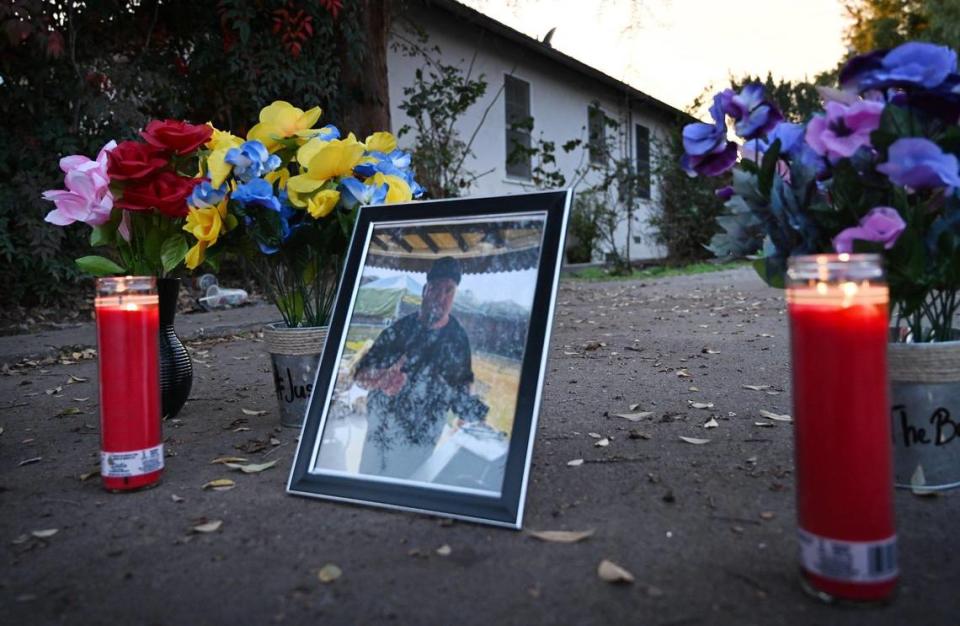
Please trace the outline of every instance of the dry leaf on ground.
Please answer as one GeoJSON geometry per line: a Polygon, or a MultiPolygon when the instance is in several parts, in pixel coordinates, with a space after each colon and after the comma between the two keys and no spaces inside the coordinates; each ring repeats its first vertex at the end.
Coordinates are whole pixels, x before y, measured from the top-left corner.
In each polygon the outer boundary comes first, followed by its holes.
{"type": "Polygon", "coordinates": [[[692,378],[692,377],[686,369],[681,369],[676,372],[676,375],[681,378],[692,378]]]}
{"type": "Polygon", "coordinates": [[[710,402],[702,402],[688,401],[689,407],[696,409],[709,409],[714,408],[714,403],[710,402]]]}
{"type": "Polygon", "coordinates": [[[703,425],[703,428],[708,429],[712,428],[716,428],[720,425],[719,424],[715,418],[711,418],[710,420],[703,425]]]}
{"type": "Polygon", "coordinates": [[[171,500],[175,503],[180,503],[185,501],[185,499],[175,494],[171,494],[171,500]]]}
{"type": "Polygon", "coordinates": [[[342,576],[342,570],[335,564],[330,563],[325,565],[317,571],[317,576],[320,582],[326,584],[330,583],[338,579],[342,576]]]}
{"type": "Polygon", "coordinates": [[[775,427],[776,425],[775,423],[771,422],[756,422],[755,421],[754,426],[759,427],[775,427]]]}
{"type": "Polygon", "coordinates": [[[257,464],[244,464],[244,465],[233,463],[224,463],[225,466],[229,468],[239,470],[247,474],[261,472],[274,466],[279,460],[274,460],[269,462],[257,464]]]}
{"type": "Polygon", "coordinates": [[[760,416],[776,421],[787,422],[791,422],[793,421],[791,416],[787,414],[779,414],[764,410],[759,410],[760,416]]]}
{"type": "Polygon", "coordinates": [[[254,410],[242,408],[242,412],[246,415],[251,416],[262,416],[267,414],[267,410],[254,410]]]}
{"type": "Polygon", "coordinates": [[[452,548],[447,544],[445,544],[436,549],[436,553],[440,556],[444,557],[449,556],[452,552],[452,548]]]}
{"type": "Polygon", "coordinates": [[[609,446],[610,442],[610,439],[605,437],[599,440],[594,443],[595,447],[605,447],[609,446]]]}
{"type": "Polygon", "coordinates": [[[67,384],[83,383],[88,381],[88,379],[72,375],[70,375],[67,381],[67,384]]]}
{"type": "Polygon", "coordinates": [[[35,530],[31,532],[31,535],[39,539],[46,539],[51,537],[57,533],[59,529],[54,528],[52,529],[35,530]]]}
{"type": "Polygon", "coordinates": [[[95,476],[100,475],[101,469],[99,467],[88,472],[83,473],[78,476],[79,480],[83,482],[95,476]]]}
{"type": "Polygon", "coordinates": [[[557,543],[575,543],[586,539],[590,537],[595,533],[594,529],[583,531],[528,531],[529,535],[542,541],[557,543]]]}
{"type": "Polygon", "coordinates": [[[627,570],[611,561],[605,559],[600,562],[597,571],[598,576],[604,581],[612,583],[631,583],[635,580],[633,575],[627,570]]]}
{"type": "Polygon", "coordinates": [[[243,463],[248,461],[248,459],[243,457],[231,456],[225,456],[216,458],[209,463],[214,464],[239,463],[243,463]]]}
{"type": "Polygon", "coordinates": [[[598,433],[592,432],[587,432],[588,436],[594,439],[601,439],[602,435],[598,433]]]}
{"type": "Polygon", "coordinates": [[[567,466],[574,467],[580,466],[584,464],[584,459],[580,458],[579,459],[575,459],[567,462],[567,466]]]}
{"type": "MultiPolygon", "coordinates": [[[[636,422],[653,415],[653,412],[649,411],[641,411],[637,412],[618,414],[612,414],[616,417],[627,419],[629,421],[636,422]]],[[[630,410],[633,410],[637,405],[632,405],[630,410]]]]}
{"type": "Polygon", "coordinates": [[[231,489],[235,487],[235,481],[228,479],[216,479],[206,483],[202,487],[202,489],[211,489],[217,491],[223,491],[231,489]]]}
{"type": "Polygon", "coordinates": [[[223,521],[221,520],[211,520],[194,526],[193,526],[191,530],[198,533],[211,533],[215,532],[221,528],[223,521]]]}
{"type": "Polygon", "coordinates": [[[83,414],[83,411],[77,407],[69,407],[64,409],[57,413],[54,417],[61,417],[77,415],[83,414]]]}
{"type": "Polygon", "coordinates": [[[697,445],[701,445],[709,443],[711,439],[697,438],[691,437],[679,436],[679,439],[687,443],[697,445]]]}
{"type": "Polygon", "coordinates": [[[751,385],[745,384],[740,386],[744,389],[758,391],[763,391],[771,387],[768,385],[751,385]]]}

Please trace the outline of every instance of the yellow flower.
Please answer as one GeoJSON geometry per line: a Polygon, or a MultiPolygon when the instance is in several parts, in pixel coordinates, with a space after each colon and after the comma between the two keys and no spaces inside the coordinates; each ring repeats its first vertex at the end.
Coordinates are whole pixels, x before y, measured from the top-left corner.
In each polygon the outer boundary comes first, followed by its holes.
{"type": "Polygon", "coordinates": [[[213,129],[213,133],[210,139],[205,145],[208,149],[214,150],[238,147],[243,143],[243,139],[234,135],[227,131],[222,131],[215,128],[209,121],[207,125],[213,129]]]}
{"type": "Polygon", "coordinates": [[[376,172],[367,183],[371,182],[376,186],[383,184],[388,184],[388,190],[385,203],[388,204],[412,201],[412,191],[410,187],[403,178],[393,175],[387,175],[380,172],[376,172]]]}
{"type": "Polygon", "coordinates": [[[197,239],[197,243],[186,253],[185,264],[188,269],[194,269],[203,262],[206,248],[216,243],[222,231],[226,231],[225,222],[227,215],[227,200],[226,196],[216,207],[196,208],[190,207],[183,230],[187,231],[197,239]]]}
{"type": "Polygon", "coordinates": [[[283,166],[275,170],[264,175],[264,179],[272,185],[279,183],[276,185],[278,190],[284,190],[290,177],[290,172],[286,166],[283,166]]]}
{"type": "Polygon", "coordinates": [[[306,168],[306,172],[290,178],[287,184],[287,190],[302,194],[311,194],[332,178],[350,175],[363,156],[364,148],[351,133],[347,139],[341,140],[322,141],[316,140],[307,143],[298,150],[297,157],[300,164],[306,168]]]}
{"type": "Polygon", "coordinates": [[[261,110],[258,124],[251,128],[247,135],[248,140],[260,140],[270,152],[274,152],[280,147],[279,140],[297,135],[302,132],[312,128],[319,118],[322,111],[318,106],[306,111],[298,108],[285,101],[276,101],[261,110]]]}
{"type": "Polygon", "coordinates": [[[233,165],[225,161],[226,154],[232,147],[222,147],[213,150],[207,159],[207,169],[210,175],[212,186],[219,189],[233,170],[233,165]]]}
{"type": "Polygon", "coordinates": [[[388,154],[396,149],[397,145],[396,139],[390,132],[376,132],[366,138],[365,142],[365,146],[368,151],[376,151],[388,154]]]}
{"type": "Polygon", "coordinates": [[[307,206],[307,210],[312,217],[319,219],[329,215],[339,201],[340,197],[340,192],[336,190],[331,190],[322,190],[309,199],[307,206]]]}

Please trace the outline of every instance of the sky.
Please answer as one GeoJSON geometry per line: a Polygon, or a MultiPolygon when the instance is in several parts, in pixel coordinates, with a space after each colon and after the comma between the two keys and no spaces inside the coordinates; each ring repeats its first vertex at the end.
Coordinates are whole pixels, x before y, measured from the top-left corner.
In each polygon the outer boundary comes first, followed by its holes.
{"type": "MultiPolygon", "coordinates": [[[[531,308],[537,276],[535,268],[519,271],[482,274],[463,274],[457,291],[471,290],[478,301],[512,301],[527,309],[531,308]]],[[[422,285],[426,283],[426,274],[389,269],[369,267],[364,271],[364,275],[380,277],[385,277],[403,275],[409,276],[422,285]]]]}
{"type": "Polygon", "coordinates": [[[776,78],[795,80],[814,77],[817,73],[834,68],[844,55],[843,31],[846,21],[840,0],[658,0],[459,0],[465,4],[532,37],[542,39],[551,28],[557,27],[551,41],[552,47],[677,108],[684,109],[708,86],[713,91],[726,87],[729,75],[765,75],[771,70],[776,78]]]}

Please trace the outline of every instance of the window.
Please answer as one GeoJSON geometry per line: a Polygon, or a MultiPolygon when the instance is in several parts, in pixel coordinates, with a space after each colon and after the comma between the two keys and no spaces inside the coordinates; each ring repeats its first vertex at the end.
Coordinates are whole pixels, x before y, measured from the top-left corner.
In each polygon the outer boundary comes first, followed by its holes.
{"type": "Polygon", "coordinates": [[[604,164],[606,160],[606,135],[605,131],[606,117],[602,110],[597,106],[593,105],[588,108],[588,129],[589,141],[588,146],[590,164],[600,165],[604,164]]]}
{"type": "Polygon", "coordinates": [[[506,172],[508,176],[529,179],[531,175],[531,134],[533,122],[530,113],[530,88],[529,83],[509,75],[505,75],[504,91],[505,99],[506,141],[506,172]]]}
{"type": "Polygon", "coordinates": [[[650,143],[650,131],[648,127],[638,124],[635,126],[636,134],[636,161],[637,183],[637,197],[643,199],[649,199],[651,190],[650,143]]]}

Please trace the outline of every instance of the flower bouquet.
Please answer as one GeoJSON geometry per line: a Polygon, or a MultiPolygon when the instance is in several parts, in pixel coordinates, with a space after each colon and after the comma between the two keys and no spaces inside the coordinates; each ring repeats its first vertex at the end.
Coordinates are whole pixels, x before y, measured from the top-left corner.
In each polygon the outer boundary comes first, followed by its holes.
{"type": "Polygon", "coordinates": [[[751,254],[761,250],[754,267],[768,284],[782,287],[788,256],[826,252],[879,252],[884,256],[891,297],[891,326],[902,329],[896,336],[902,342],[941,342],[955,339],[955,316],[960,304],[960,162],[960,79],[955,52],[940,45],[910,42],[888,51],[878,51],[854,58],[840,72],[840,89],[819,88],[825,108],[805,124],[787,123],[759,85],[747,85],[739,94],[728,89],[716,95],[710,110],[713,124],[693,123],[683,129],[685,154],[682,165],[692,175],[718,176],[732,170],[731,185],[721,190],[727,213],[718,220],[723,231],[710,244],[717,256],[751,254]],[[727,138],[727,117],[733,120],[735,133],[744,141],[740,146],[727,138]]]}

